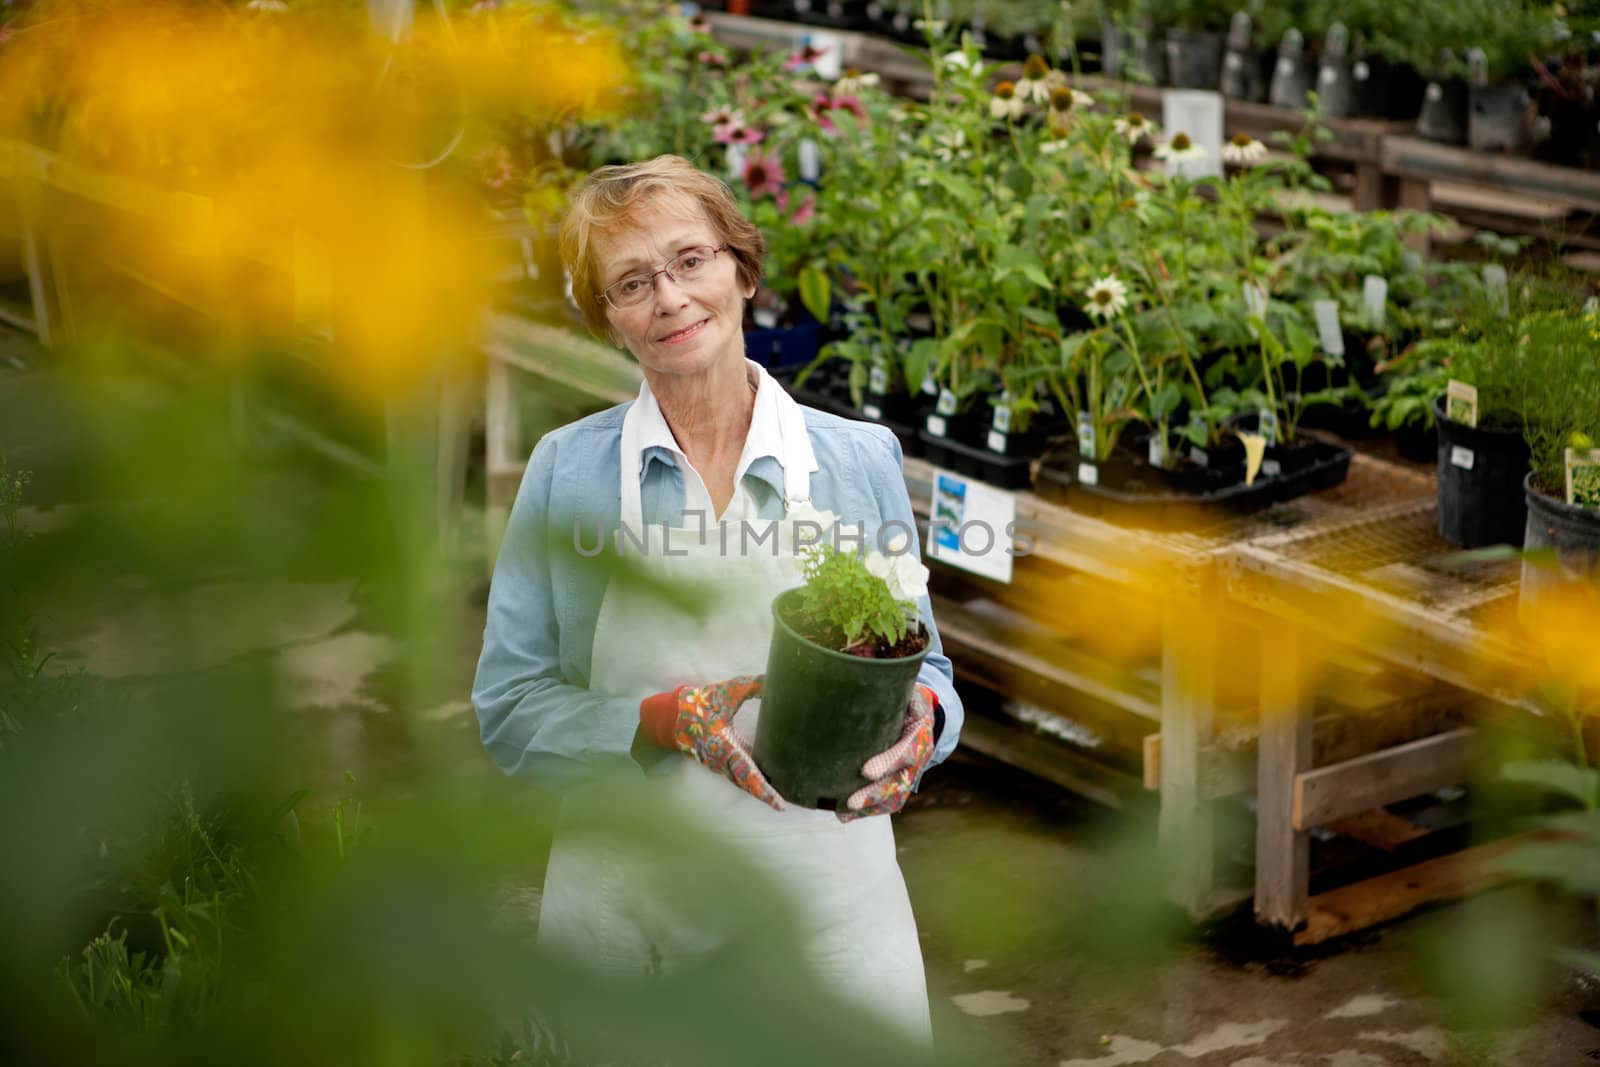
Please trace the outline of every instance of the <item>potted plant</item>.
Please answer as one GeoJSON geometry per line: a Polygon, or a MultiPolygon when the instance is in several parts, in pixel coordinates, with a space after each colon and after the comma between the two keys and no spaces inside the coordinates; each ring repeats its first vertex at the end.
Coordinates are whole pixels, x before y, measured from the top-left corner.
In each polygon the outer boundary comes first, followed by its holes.
{"type": "Polygon", "coordinates": [[[1548,9],[1523,2],[1504,3],[1497,0],[1458,0],[1457,6],[1473,32],[1467,57],[1469,87],[1468,146],[1483,151],[1522,151],[1531,141],[1531,98],[1523,82],[1534,60],[1553,42],[1554,23],[1548,9]]]}
{"type": "MultiPolygon", "coordinates": [[[[779,595],[773,603],[774,626],[754,747],[755,761],[785,800],[805,807],[834,808],[867,783],[860,773],[864,761],[895,743],[931,638],[918,616],[918,600],[926,595],[927,572],[908,543],[897,546],[899,553],[839,551],[836,545],[821,542],[804,552],[805,584],[779,595]]],[[[817,511],[801,517],[791,510],[796,532],[809,519],[819,532],[837,530],[837,516],[817,511]]]]}
{"type": "Polygon", "coordinates": [[[1600,312],[1576,312],[1568,310],[1541,315],[1525,322],[1519,345],[1525,352],[1525,362],[1538,364],[1528,377],[1526,434],[1532,461],[1524,486],[1527,509],[1521,591],[1521,611],[1524,617],[1539,617],[1538,603],[1556,583],[1600,580],[1600,443],[1600,376],[1595,353],[1600,350],[1600,312]]]}
{"type": "Polygon", "coordinates": [[[1166,61],[1167,83],[1175,87],[1214,90],[1220,83],[1223,42],[1222,30],[1227,26],[1233,8],[1227,0],[1152,0],[1148,12],[1163,31],[1166,61]]]}

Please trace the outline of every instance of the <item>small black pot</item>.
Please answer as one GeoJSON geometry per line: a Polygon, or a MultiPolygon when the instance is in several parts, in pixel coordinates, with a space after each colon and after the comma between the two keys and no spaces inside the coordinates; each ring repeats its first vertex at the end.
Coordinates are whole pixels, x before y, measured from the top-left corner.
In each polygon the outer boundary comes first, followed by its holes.
{"type": "Polygon", "coordinates": [[[1271,50],[1258,50],[1253,48],[1239,49],[1230,47],[1223,57],[1220,78],[1220,89],[1224,96],[1252,102],[1266,102],[1276,56],[1271,50]]]}
{"type": "Polygon", "coordinates": [[[1169,28],[1165,36],[1165,46],[1168,84],[1176,88],[1214,90],[1219,87],[1223,36],[1213,33],[1169,28]]]}
{"type": "Polygon", "coordinates": [[[1467,137],[1468,88],[1464,80],[1458,79],[1430,81],[1425,88],[1417,122],[1417,132],[1422,138],[1451,144],[1464,144],[1467,137]]]}
{"type": "Polygon", "coordinates": [[[1156,85],[1166,84],[1167,76],[1166,53],[1160,32],[1149,28],[1140,28],[1125,34],[1122,39],[1127,45],[1122,75],[1126,80],[1144,82],[1156,85]]]}
{"type": "MultiPolygon", "coordinates": [[[[927,645],[916,654],[894,659],[867,659],[824,648],[797,633],[786,618],[799,602],[799,589],[780,594],[772,604],[774,623],[754,747],[755,762],[785,801],[807,808],[834,810],[868,782],[859,771],[870,757],[892,746],[898,738],[927,645]]],[[[917,630],[927,636],[919,622],[917,630]]]]}
{"type": "Polygon", "coordinates": [[[1499,430],[1470,427],[1446,418],[1443,396],[1435,398],[1434,409],[1438,435],[1437,454],[1438,487],[1437,530],[1449,542],[1468,549],[1493,544],[1521,545],[1524,534],[1526,510],[1522,486],[1529,469],[1529,450],[1520,430],[1499,430]]]}
{"type": "Polygon", "coordinates": [[[1538,617],[1538,602],[1555,588],[1574,580],[1595,581],[1600,575],[1600,513],[1568,504],[1537,489],[1531,471],[1523,485],[1527,514],[1523,548],[1529,551],[1541,549],[1554,551],[1560,569],[1554,569],[1524,560],[1522,567],[1519,607],[1519,615],[1526,620],[1538,617]]]}

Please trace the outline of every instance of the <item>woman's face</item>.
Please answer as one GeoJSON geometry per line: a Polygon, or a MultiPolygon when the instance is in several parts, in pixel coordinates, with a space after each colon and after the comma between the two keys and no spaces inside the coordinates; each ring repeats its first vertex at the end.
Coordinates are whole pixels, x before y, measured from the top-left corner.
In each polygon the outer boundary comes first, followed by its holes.
{"type": "MultiPolygon", "coordinates": [[[[618,308],[606,305],[607,320],[621,341],[646,371],[661,375],[698,375],[722,362],[744,360],[742,321],[744,303],[753,293],[739,284],[737,265],[731,251],[716,255],[707,270],[682,286],[663,273],[655,276],[653,293],[637,305],[618,308]]],[[[646,204],[634,212],[622,228],[594,235],[593,246],[600,287],[609,286],[626,275],[641,271],[657,271],[682,252],[696,246],[720,247],[724,240],[697,208],[692,215],[664,210],[658,205],[646,204]]]]}

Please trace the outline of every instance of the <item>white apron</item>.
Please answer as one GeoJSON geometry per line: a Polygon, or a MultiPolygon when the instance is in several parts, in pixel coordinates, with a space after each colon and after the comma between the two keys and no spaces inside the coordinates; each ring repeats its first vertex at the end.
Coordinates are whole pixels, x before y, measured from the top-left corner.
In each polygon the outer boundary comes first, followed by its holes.
{"type": "MultiPolygon", "coordinates": [[[[830,989],[895,1023],[913,1039],[932,1043],[921,947],[896,853],[890,818],[877,815],[842,825],[832,812],[789,807],[780,813],[691,759],[683,758],[650,782],[693,817],[695,826],[735,849],[779,884],[791,886],[804,959],[830,989]]],[[[724,543],[719,525],[708,521],[703,541],[700,529],[649,529],[648,554],[634,559],[662,578],[690,584],[718,599],[702,622],[653,597],[613,585],[603,600],[594,637],[591,690],[636,700],[683,685],[707,684],[764,671],[772,629],[771,600],[803,580],[789,537],[780,535],[776,557],[769,539],[741,554],[738,522],[733,521],[724,543]],[[673,555],[662,554],[662,535],[668,539],[673,555]]],[[[709,914],[684,922],[681,903],[649,899],[651,879],[639,860],[557,832],[541,902],[539,943],[557,948],[606,971],[639,975],[673,968],[721,944],[709,914]]],[[[816,465],[800,407],[778,389],[786,508],[809,498],[809,473],[816,465]]],[[[625,415],[621,440],[621,523],[630,530],[643,531],[639,403],[625,415]]],[[[760,701],[751,700],[736,717],[736,730],[752,742],[760,701]]],[[[583,803],[577,793],[563,804],[583,803]]],[[[765,522],[751,524],[765,534],[765,522]]]]}

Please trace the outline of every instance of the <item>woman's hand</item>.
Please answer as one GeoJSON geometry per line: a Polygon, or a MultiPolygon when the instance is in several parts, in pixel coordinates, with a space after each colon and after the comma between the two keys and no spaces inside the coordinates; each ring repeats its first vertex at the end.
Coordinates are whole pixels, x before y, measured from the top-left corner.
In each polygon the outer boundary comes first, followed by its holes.
{"type": "Polygon", "coordinates": [[[641,704],[641,724],[646,734],[662,747],[676,747],[709,769],[723,775],[744,790],[780,812],[786,806],[782,798],[763,775],[743,741],[735,733],[731,722],[742,704],[763,691],[764,675],[742,676],[719,683],[695,687],[687,686],[647,698],[641,704]]]}
{"type": "Polygon", "coordinates": [[[844,808],[836,813],[842,823],[868,816],[892,814],[901,810],[934,753],[935,699],[931,690],[917,684],[907,710],[900,739],[891,748],[867,761],[861,772],[872,783],[851,795],[844,808]]]}

